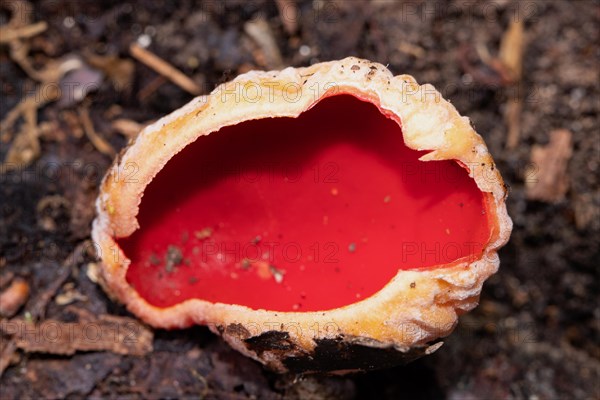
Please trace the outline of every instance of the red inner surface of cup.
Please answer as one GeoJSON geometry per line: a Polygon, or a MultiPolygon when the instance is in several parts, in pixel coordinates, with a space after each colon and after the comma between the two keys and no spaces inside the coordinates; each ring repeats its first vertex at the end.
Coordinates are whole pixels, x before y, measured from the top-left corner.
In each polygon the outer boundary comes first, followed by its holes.
{"type": "Polygon", "coordinates": [[[151,305],[166,307],[194,298],[276,311],[312,311],[333,309],[360,301],[378,292],[400,271],[448,266],[458,260],[479,258],[491,235],[486,204],[489,195],[480,191],[466,169],[453,161],[418,161],[423,153],[406,148],[399,124],[380,112],[377,106],[348,95],[337,95],[323,100],[297,118],[272,118],[244,122],[204,136],[173,157],[145,190],[138,215],[140,227],[132,236],[117,241],[131,262],[125,278],[151,305]]]}

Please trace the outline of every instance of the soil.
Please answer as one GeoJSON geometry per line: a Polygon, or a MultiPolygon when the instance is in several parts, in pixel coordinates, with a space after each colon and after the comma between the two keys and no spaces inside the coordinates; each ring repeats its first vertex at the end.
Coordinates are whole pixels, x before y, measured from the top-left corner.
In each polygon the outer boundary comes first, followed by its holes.
{"type": "MultiPolygon", "coordinates": [[[[127,136],[118,132],[110,122],[118,118],[144,123],[158,118],[188,102],[193,96],[130,57],[129,46],[136,41],[189,76],[206,94],[218,84],[250,69],[265,69],[276,64],[299,66],[353,55],[380,62],[396,74],[409,73],[422,83],[430,82],[466,116],[484,138],[511,190],[507,206],[515,224],[511,240],[501,252],[501,270],[485,284],[479,308],[463,316],[457,329],[436,353],[405,366],[341,377],[276,375],[237,353],[203,327],[174,331],[154,331],[153,351],[143,357],[103,351],[60,355],[16,351],[0,380],[1,398],[111,397],[138,398],[204,397],[209,398],[370,398],[397,399],[600,398],[600,309],[598,305],[600,252],[599,117],[600,1],[499,1],[492,2],[350,1],[281,1],[279,9],[274,1],[210,1],[197,6],[191,1],[154,2],[43,0],[33,3],[31,22],[46,21],[47,30],[28,39],[30,62],[39,70],[64,57],[79,57],[91,65],[89,54],[118,57],[119,63],[84,68],[73,80],[98,83],[83,99],[67,95],[38,109],[39,124],[52,124],[40,136],[40,155],[19,170],[3,170],[0,176],[0,282],[3,289],[14,276],[26,279],[31,293],[17,317],[77,321],[73,308],[99,315],[131,316],[90,280],[94,260],[87,252],[76,252],[89,237],[99,182],[113,159],[83,133],[81,109],[87,109],[96,133],[117,151],[127,144],[127,136]],[[566,166],[567,192],[552,202],[528,199],[526,187],[546,172],[530,162],[532,146],[548,145],[551,130],[566,129],[572,133],[572,155],[566,166]],[[508,84],[487,57],[497,56],[505,33],[513,20],[524,20],[525,46],[522,77],[518,83],[508,84]],[[520,97],[522,106],[517,147],[508,149],[506,108],[520,97]],[[254,38],[244,24],[265,19],[281,55],[254,38]],[[135,65],[132,76],[126,74],[127,59],[135,65]],[[296,19],[286,13],[296,3],[296,19]]],[[[0,119],[35,89],[37,83],[15,61],[6,44],[0,48],[0,119]]],[[[24,121],[0,133],[0,160],[5,160],[24,121]]],[[[0,9],[0,26],[7,24],[12,14],[6,8],[0,9]]],[[[11,338],[3,335],[0,349],[4,355],[11,338]]]]}

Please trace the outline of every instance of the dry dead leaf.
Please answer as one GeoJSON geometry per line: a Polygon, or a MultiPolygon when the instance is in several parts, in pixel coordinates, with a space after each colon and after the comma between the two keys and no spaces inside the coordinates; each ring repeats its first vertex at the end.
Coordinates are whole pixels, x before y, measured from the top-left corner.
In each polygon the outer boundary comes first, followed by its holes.
{"type": "Polygon", "coordinates": [[[499,59],[504,66],[512,82],[519,82],[522,74],[522,62],[524,50],[524,24],[521,18],[512,20],[507,30],[504,34],[501,41],[499,55],[499,59]]]}
{"type": "Polygon", "coordinates": [[[572,154],[572,134],[569,130],[563,129],[560,129],[550,132],[550,142],[547,146],[533,145],[531,152],[531,159],[532,167],[526,175],[534,177],[526,182],[526,194],[528,199],[549,202],[557,202],[563,199],[569,187],[569,182],[567,172],[567,168],[568,162],[572,154]]]}

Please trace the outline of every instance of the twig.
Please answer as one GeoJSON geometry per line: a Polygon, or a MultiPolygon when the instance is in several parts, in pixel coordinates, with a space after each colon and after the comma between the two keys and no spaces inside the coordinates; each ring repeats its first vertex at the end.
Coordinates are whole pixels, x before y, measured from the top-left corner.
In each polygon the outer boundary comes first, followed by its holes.
{"type": "Polygon", "coordinates": [[[414,56],[416,58],[421,58],[425,56],[425,50],[421,47],[417,45],[404,41],[400,41],[397,46],[397,49],[401,52],[414,56]]]}
{"type": "Polygon", "coordinates": [[[140,101],[144,101],[151,95],[161,86],[168,80],[162,75],[158,75],[153,79],[138,92],[137,96],[140,101]]]}
{"type": "Polygon", "coordinates": [[[194,95],[199,95],[202,91],[201,87],[173,66],[147,50],[135,43],[130,46],[130,52],[133,57],[158,73],[162,75],[184,90],[194,95]]]}
{"type": "Polygon", "coordinates": [[[7,27],[0,27],[0,43],[8,43],[14,40],[28,38],[35,36],[45,31],[48,26],[46,22],[43,21],[22,27],[17,28],[7,27]]]}
{"type": "Polygon", "coordinates": [[[207,381],[206,377],[205,377],[195,369],[190,367],[189,370],[194,377],[200,382],[203,384],[203,387],[200,398],[204,398],[208,395],[209,391],[209,385],[207,381]]]}
{"type": "Polygon", "coordinates": [[[17,120],[22,117],[24,121],[7,154],[4,161],[0,163],[0,171],[7,171],[13,169],[18,169],[26,166],[39,156],[40,151],[39,136],[40,130],[37,123],[37,110],[49,101],[54,101],[58,96],[58,90],[47,91],[46,95],[42,96],[43,87],[39,87],[35,95],[24,98],[6,115],[5,119],[0,122],[0,131],[5,132],[10,132],[17,120]]]}
{"type": "MultiPolygon", "coordinates": [[[[522,64],[525,45],[523,20],[513,21],[503,36],[500,47],[499,56],[499,67],[496,69],[503,73],[503,79],[517,89],[520,84],[522,76],[522,64]]],[[[521,134],[521,123],[522,99],[520,94],[521,90],[516,90],[515,99],[507,104],[504,117],[508,128],[506,147],[512,149],[516,148],[519,142],[521,134]]]]}
{"type": "Polygon", "coordinates": [[[292,35],[296,33],[298,28],[298,8],[296,4],[295,0],[276,0],[276,5],[278,9],[281,21],[284,28],[288,34],[292,35]]]}
{"type": "Polygon", "coordinates": [[[3,374],[3,373],[10,364],[13,356],[17,348],[17,345],[14,339],[11,338],[5,341],[5,344],[0,354],[0,378],[3,374]]]}
{"type": "Polygon", "coordinates": [[[33,319],[43,318],[44,316],[47,305],[71,274],[71,267],[81,261],[82,251],[90,247],[90,242],[87,240],[78,244],[70,254],[63,262],[56,273],[56,277],[46,288],[42,293],[37,296],[31,307],[29,307],[29,311],[33,319]]]}
{"type": "Polygon", "coordinates": [[[36,319],[44,317],[47,305],[59,289],[68,278],[70,276],[71,270],[70,266],[63,264],[59,268],[54,279],[46,289],[40,294],[36,298],[32,306],[28,308],[32,318],[36,319]]]}
{"type": "Polygon", "coordinates": [[[504,118],[506,122],[508,130],[507,136],[506,147],[511,150],[516,148],[519,143],[520,138],[521,126],[522,99],[518,97],[514,99],[510,99],[506,106],[504,113],[504,118]]]}
{"type": "Polygon", "coordinates": [[[12,136],[11,129],[20,117],[26,122],[22,125],[7,154],[4,161],[0,163],[0,172],[25,167],[38,157],[40,152],[39,135],[39,128],[37,122],[37,110],[49,102],[57,100],[60,96],[60,92],[56,86],[56,82],[68,71],[67,67],[72,66],[72,62],[61,62],[54,60],[49,61],[44,69],[36,70],[29,58],[29,44],[27,39],[44,31],[48,27],[45,22],[30,24],[32,12],[32,7],[30,3],[23,1],[15,1],[1,5],[12,11],[12,18],[6,26],[0,27],[0,43],[8,43],[10,57],[17,64],[33,79],[42,83],[34,96],[25,97],[11,110],[7,114],[0,124],[0,131],[9,141],[12,136]]]}
{"type": "Polygon", "coordinates": [[[257,19],[244,23],[244,30],[249,37],[253,40],[260,49],[263,57],[257,57],[257,54],[254,54],[254,58],[259,64],[263,64],[270,69],[280,69],[283,65],[282,57],[272,31],[268,23],[263,19],[257,19]],[[264,62],[261,61],[260,58],[264,58],[264,62]]]}
{"type": "Polygon", "coordinates": [[[121,118],[114,120],[111,124],[113,129],[114,129],[119,133],[129,138],[134,138],[141,130],[153,121],[149,121],[145,123],[139,123],[135,121],[127,119],[121,118]]]}
{"type": "Polygon", "coordinates": [[[116,152],[110,144],[103,138],[97,134],[93,126],[93,124],[90,118],[88,109],[84,107],[80,107],[78,111],[79,111],[79,117],[86,135],[95,148],[102,153],[112,158],[116,155],[116,152]]]}

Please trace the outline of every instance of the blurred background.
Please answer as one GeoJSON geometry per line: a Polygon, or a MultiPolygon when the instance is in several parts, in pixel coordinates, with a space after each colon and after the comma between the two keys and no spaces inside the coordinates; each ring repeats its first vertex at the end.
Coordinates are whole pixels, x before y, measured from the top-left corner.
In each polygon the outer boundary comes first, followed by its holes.
{"type": "Polygon", "coordinates": [[[247,398],[516,399],[600,398],[600,310],[598,301],[600,253],[599,119],[600,1],[419,1],[299,0],[125,1],[43,0],[32,2],[0,1],[0,292],[0,394],[1,398],[86,397],[162,398],[167,397],[247,398]],[[515,224],[511,240],[501,252],[501,270],[485,284],[479,308],[461,318],[460,326],[437,353],[406,366],[342,377],[279,377],[232,350],[202,327],[179,331],[149,331],[108,298],[94,282],[97,269],[88,244],[99,180],[122,147],[144,126],[242,72],[305,65],[352,55],[385,64],[394,74],[409,73],[421,83],[431,83],[465,115],[484,138],[510,189],[508,208],[515,224]],[[60,338],[51,347],[16,336],[14,328],[25,320],[56,330],[61,324],[95,320],[102,329],[129,329],[140,339],[135,346],[124,348],[99,341],[90,349],[71,337],[60,338]]]}

